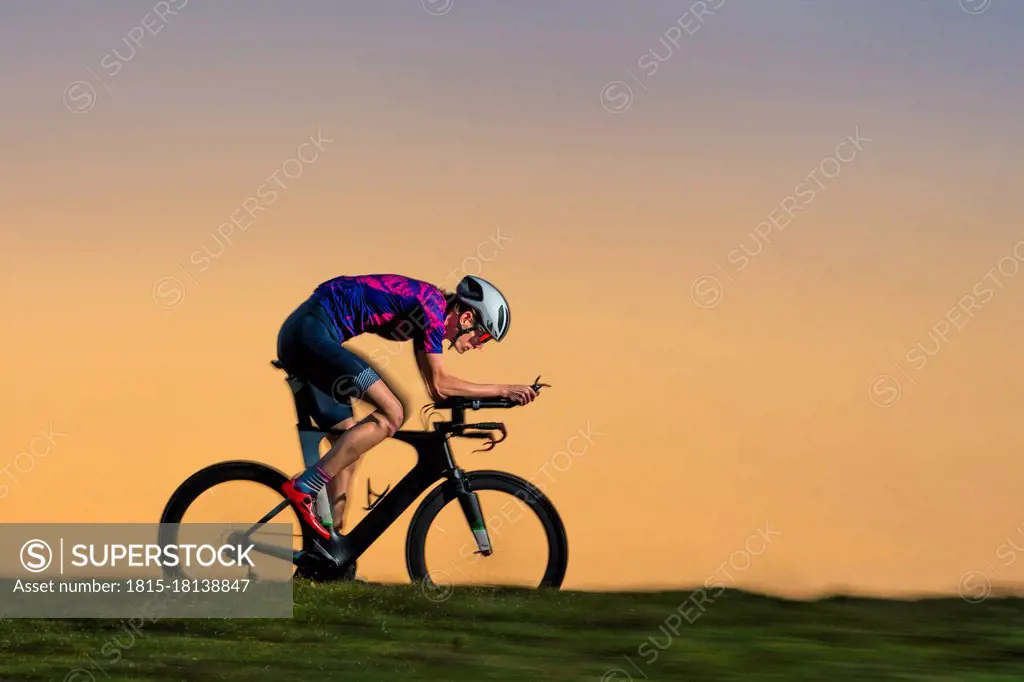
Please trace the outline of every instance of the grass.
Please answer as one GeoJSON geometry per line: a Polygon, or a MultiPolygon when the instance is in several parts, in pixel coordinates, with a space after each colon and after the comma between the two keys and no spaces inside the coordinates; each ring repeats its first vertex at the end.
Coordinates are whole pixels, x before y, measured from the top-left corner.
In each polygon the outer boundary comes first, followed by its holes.
{"type": "Polygon", "coordinates": [[[459,589],[444,602],[431,601],[419,587],[351,584],[317,585],[302,582],[295,585],[295,614],[292,620],[162,620],[132,625],[125,620],[0,620],[0,681],[60,680],[83,682],[114,680],[242,680],[249,682],[286,679],[379,681],[388,680],[587,680],[611,682],[634,680],[775,680],[798,681],[933,680],[991,682],[1024,679],[1024,599],[1003,598],[972,604],[954,598],[910,602],[840,598],[801,603],[728,590],[700,610],[693,606],[688,592],[634,593],[541,592],[487,589],[459,589]]]}

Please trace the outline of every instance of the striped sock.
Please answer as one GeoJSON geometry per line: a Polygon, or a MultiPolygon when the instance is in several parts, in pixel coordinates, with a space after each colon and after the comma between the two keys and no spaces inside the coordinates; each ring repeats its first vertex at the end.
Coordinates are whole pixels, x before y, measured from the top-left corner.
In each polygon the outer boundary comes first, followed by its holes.
{"type": "Polygon", "coordinates": [[[306,470],[296,479],[295,488],[301,491],[314,496],[319,493],[330,479],[318,463],[310,467],[306,470]]]}

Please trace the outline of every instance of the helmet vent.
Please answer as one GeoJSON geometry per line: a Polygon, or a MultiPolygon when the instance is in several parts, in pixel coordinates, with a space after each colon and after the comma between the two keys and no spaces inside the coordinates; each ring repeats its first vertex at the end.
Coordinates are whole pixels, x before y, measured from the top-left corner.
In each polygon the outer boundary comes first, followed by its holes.
{"type": "Polygon", "coordinates": [[[497,329],[499,334],[503,333],[506,325],[507,313],[507,308],[503,305],[499,307],[497,317],[497,329]]]}
{"type": "Polygon", "coordinates": [[[465,295],[470,299],[479,301],[483,299],[483,287],[474,279],[467,278],[465,289],[465,295]]]}

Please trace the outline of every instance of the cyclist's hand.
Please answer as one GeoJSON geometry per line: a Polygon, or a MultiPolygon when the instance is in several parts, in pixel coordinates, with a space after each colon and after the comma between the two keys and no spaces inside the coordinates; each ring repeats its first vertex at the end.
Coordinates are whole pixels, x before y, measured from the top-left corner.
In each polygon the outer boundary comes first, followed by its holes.
{"type": "Polygon", "coordinates": [[[502,387],[501,397],[510,399],[517,404],[524,405],[533,401],[537,396],[537,391],[530,386],[524,385],[506,385],[502,387]]]}

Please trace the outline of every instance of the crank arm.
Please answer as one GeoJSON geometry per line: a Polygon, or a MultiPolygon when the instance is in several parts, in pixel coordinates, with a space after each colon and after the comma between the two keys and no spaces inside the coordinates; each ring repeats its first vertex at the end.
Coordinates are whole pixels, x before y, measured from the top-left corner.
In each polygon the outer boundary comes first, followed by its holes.
{"type": "Polygon", "coordinates": [[[291,562],[295,553],[293,549],[277,545],[252,540],[245,534],[241,532],[232,532],[228,538],[228,543],[240,545],[247,544],[257,553],[269,556],[291,562]]]}

